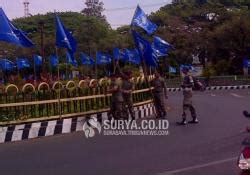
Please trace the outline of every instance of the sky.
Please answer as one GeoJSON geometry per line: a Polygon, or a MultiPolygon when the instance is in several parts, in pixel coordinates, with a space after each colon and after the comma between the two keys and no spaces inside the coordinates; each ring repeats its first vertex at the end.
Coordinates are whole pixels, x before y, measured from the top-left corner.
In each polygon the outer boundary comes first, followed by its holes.
{"type": "MultiPolygon", "coordinates": [[[[112,28],[116,28],[122,25],[128,24],[130,23],[134,13],[137,4],[139,4],[146,13],[149,14],[156,11],[165,4],[169,4],[172,0],[101,0],[104,2],[104,6],[105,10],[104,14],[107,18],[108,22],[111,24],[112,28]],[[126,8],[122,10],[120,8],[126,8]]],[[[84,5],[85,0],[29,0],[30,4],[29,6],[30,14],[34,15],[39,13],[40,14],[44,14],[48,12],[61,11],[70,11],[79,12],[85,7],[85,3],[84,5]]],[[[3,9],[9,18],[12,19],[19,17],[24,17],[24,11],[23,0],[0,0],[0,5],[3,9]]]]}

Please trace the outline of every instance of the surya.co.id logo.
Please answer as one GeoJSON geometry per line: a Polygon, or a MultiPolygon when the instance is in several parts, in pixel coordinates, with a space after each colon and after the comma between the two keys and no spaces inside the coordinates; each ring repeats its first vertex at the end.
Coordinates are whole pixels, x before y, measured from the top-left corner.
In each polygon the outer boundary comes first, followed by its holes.
{"type": "Polygon", "coordinates": [[[100,135],[101,131],[101,125],[99,121],[98,121],[96,117],[91,117],[90,119],[85,122],[83,126],[83,130],[85,134],[86,138],[90,138],[95,136],[95,131],[96,129],[99,133],[100,135]]]}

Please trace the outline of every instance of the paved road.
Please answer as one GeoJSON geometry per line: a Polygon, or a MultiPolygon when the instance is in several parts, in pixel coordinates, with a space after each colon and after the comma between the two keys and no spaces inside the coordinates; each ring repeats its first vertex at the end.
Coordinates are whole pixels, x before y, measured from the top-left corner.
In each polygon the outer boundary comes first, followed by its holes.
{"type": "Polygon", "coordinates": [[[238,91],[214,91],[201,93],[201,92],[196,93],[195,99],[200,121],[199,125],[176,126],[174,123],[180,119],[181,111],[181,93],[170,93],[169,104],[170,107],[169,118],[170,123],[169,136],[97,136],[90,139],[86,139],[83,133],[76,133],[14,143],[4,144],[0,145],[0,174],[7,175],[84,175],[160,175],[167,175],[171,174],[182,175],[238,175],[240,172],[236,165],[236,159],[239,153],[241,147],[240,143],[247,134],[244,129],[249,121],[241,116],[241,111],[250,107],[250,91],[246,90],[238,91]]]}

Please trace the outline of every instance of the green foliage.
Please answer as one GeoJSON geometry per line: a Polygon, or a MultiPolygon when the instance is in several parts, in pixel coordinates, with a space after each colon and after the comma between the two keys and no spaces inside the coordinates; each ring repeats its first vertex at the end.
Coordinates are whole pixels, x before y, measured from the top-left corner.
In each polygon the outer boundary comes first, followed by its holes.
{"type": "Polygon", "coordinates": [[[91,1],[87,1],[85,2],[86,8],[82,10],[82,13],[87,16],[89,16],[96,17],[100,19],[105,19],[105,16],[102,15],[102,13],[104,10],[104,4],[103,2],[99,2],[99,0],[96,0],[92,2],[91,1]]]}
{"type": "Polygon", "coordinates": [[[175,49],[172,51],[168,58],[170,65],[186,63],[192,63],[192,54],[199,55],[200,60],[204,65],[207,60],[211,64],[205,74],[213,75],[236,74],[242,74],[242,58],[247,55],[247,48],[250,47],[250,11],[245,7],[240,6],[239,4],[249,5],[246,1],[242,1],[237,4],[235,0],[233,4],[229,4],[228,1],[208,1],[208,3],[201,5],[195,1],[181,1],[183,2],[172,5],[168,5],[162,8],[151,16],[152,20],[157,22],[160,27],[156,34],[173,44],[175,49]]]}

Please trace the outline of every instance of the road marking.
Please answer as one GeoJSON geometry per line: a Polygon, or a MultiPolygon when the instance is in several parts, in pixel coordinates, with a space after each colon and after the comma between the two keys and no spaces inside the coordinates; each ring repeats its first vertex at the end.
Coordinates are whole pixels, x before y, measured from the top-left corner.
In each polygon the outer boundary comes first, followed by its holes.
{"type": "Polygon", "coordinates": [[[215,94],[211,94],[212,97],[215,97],[217,95],[215,94]]]}
{"type": "Polygon", "coordinates": [[[208,163],[200,165],[193,166],[185,168],[174,170],[158,174],[161,175],[172,175],[177,173],[181,173],[189,171],[198,169],[207,167],[215,165],[222,164],[227,162],[234,161],[238,159],[238,157],[235,157],[231,158],[218,161],[215,161],[208,163]]]}
{"type": "Polygon", "coordinates": [[[244,97],[235,93],[231,93],[232,96],[239,98],[243,98],[244,97]]]}

